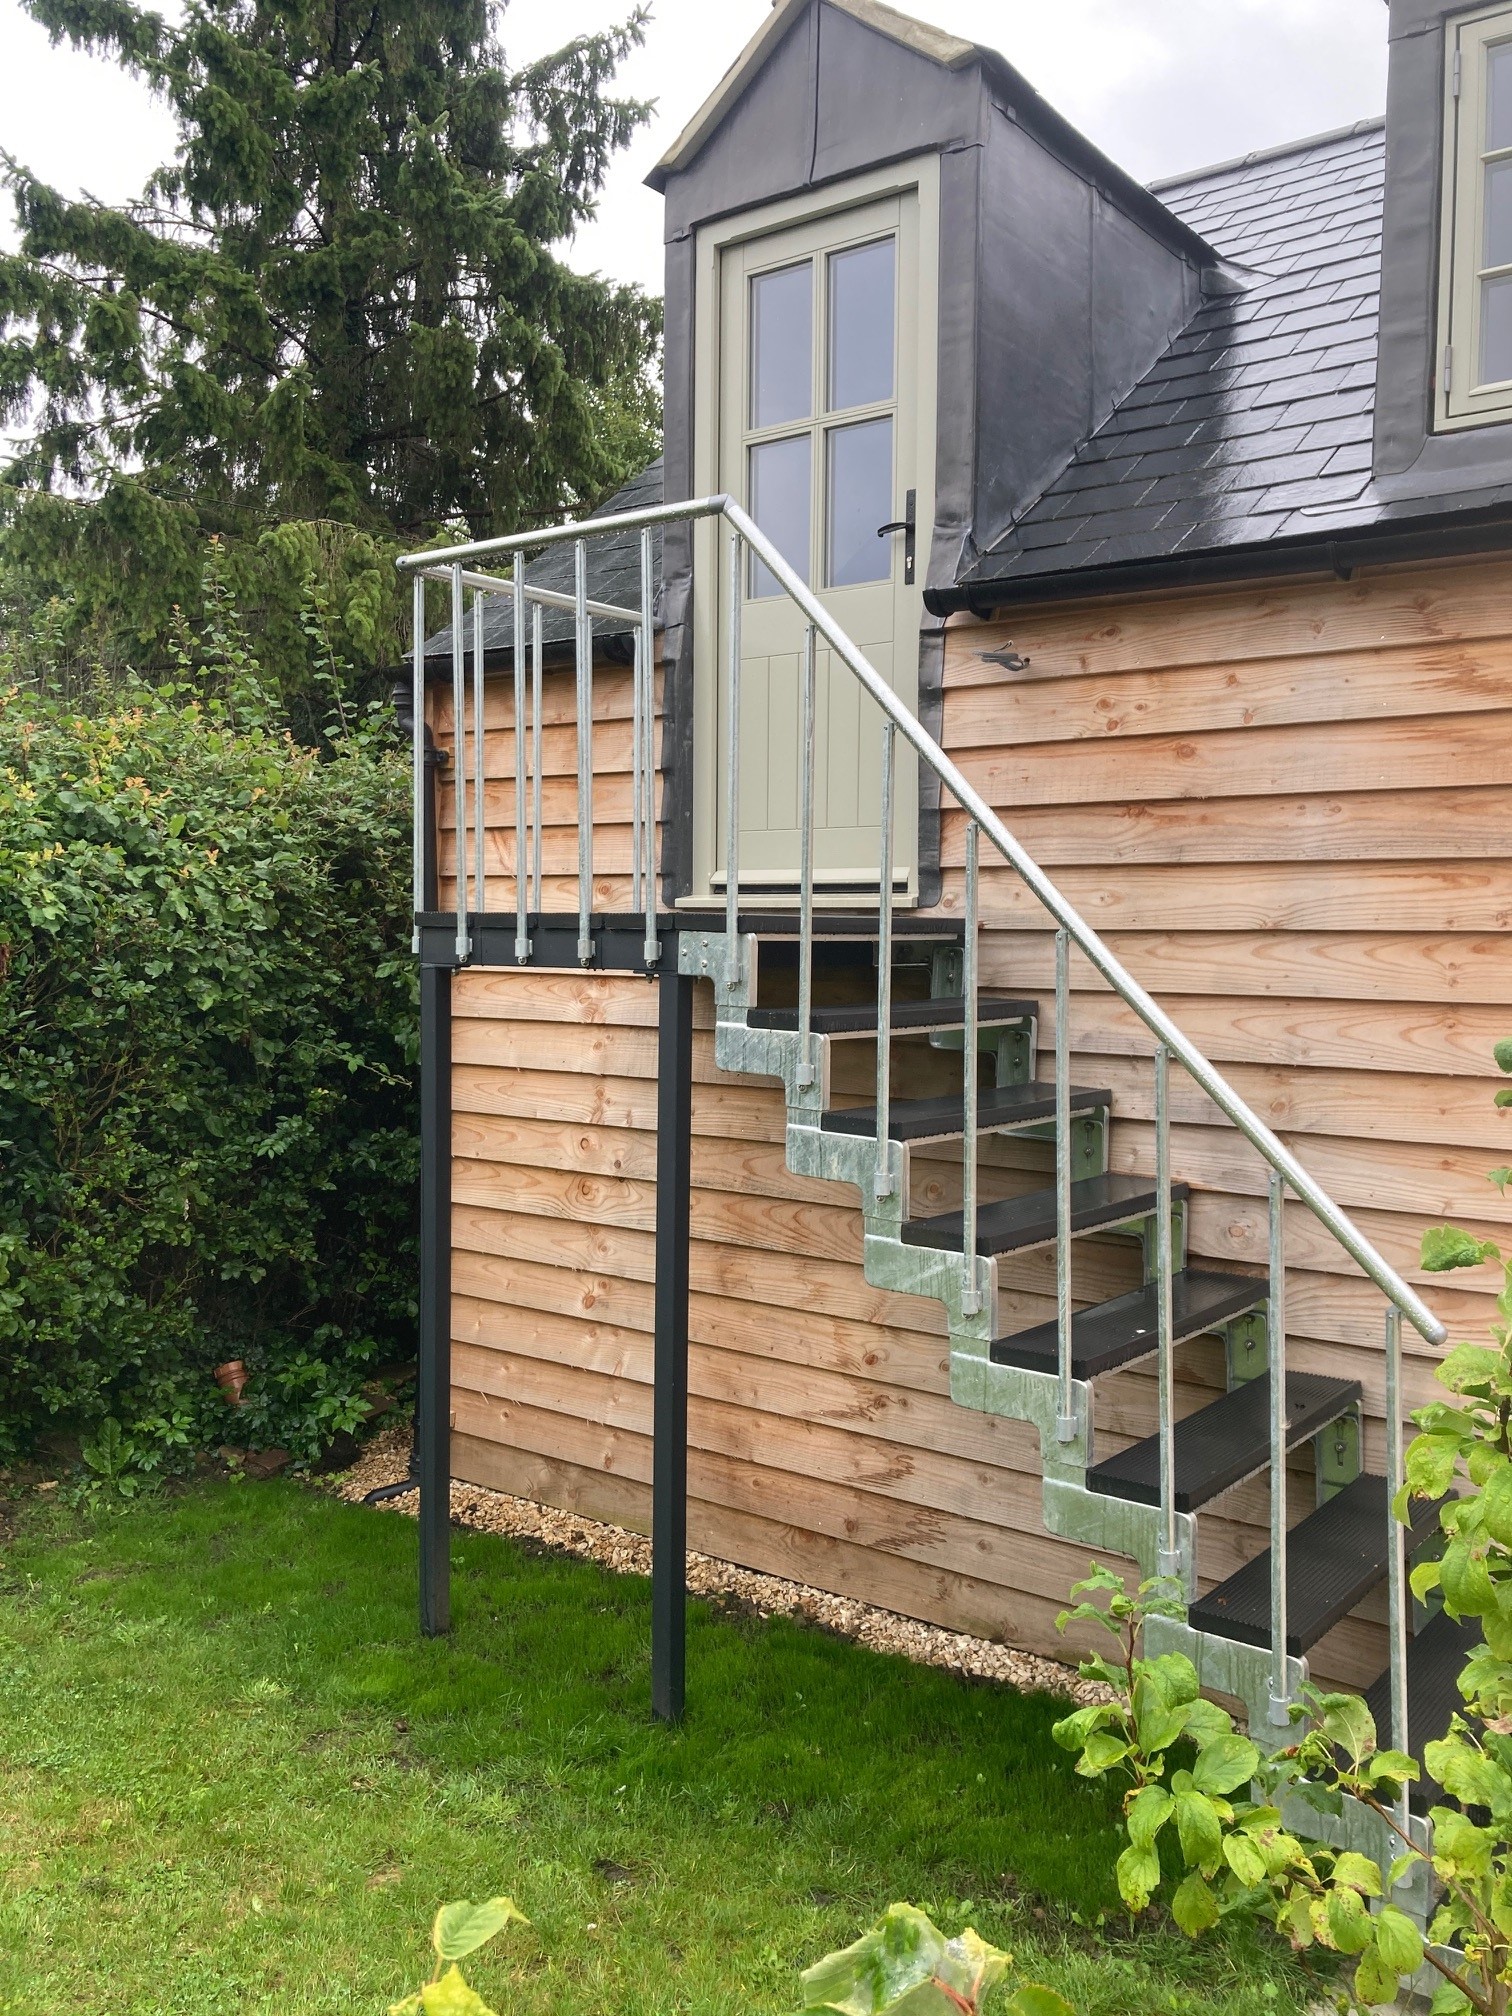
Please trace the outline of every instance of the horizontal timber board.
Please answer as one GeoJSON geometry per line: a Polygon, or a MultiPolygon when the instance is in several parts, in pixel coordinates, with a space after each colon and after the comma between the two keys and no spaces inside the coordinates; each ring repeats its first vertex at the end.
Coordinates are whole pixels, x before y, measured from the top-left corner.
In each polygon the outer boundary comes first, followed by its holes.
{"type": "Polygon", "coordinates": [[[1153,734],[1104,743],[1077,743],[1073,761],[1059,745],[1028,745],[1015,749],[951,751],[967,778],[991,803],[1009,806],[1099,804],[1126,797],[1135,780],[1144,799],[1216,798],[1397,788],[1406,796],[1419,787],[1505,783],[1512,774],[1512,713],[1511,709],[1434,722],[1391,720],[1338,723],[1321,732],[1313,726],[1220,730],[1197,736],[1153,734]]]}
{"type": "MultiPolygon", "coordinates": [[[[1504,859],[1445,863],[1343,862],[1272,863],[1262,860],[1221,864],[1063,868],[1056,877],[1058,888],[1096,931],[1350,931],[1460,933],[1500,932],[1512,927],[1512,869],[1504,859]]],[[[980,884],[981,917],[989,930],[1045,930],[1048,913],[1014,870],[999,859],[984,861],[980,884]]],[[[945,864],[955,868],[964,861],[964,836],[959,846],[946,845],[945,864]]]]}
{"type": "Polygon", "coordinates": [[[1216,730],[1482,712],[1505,708],[1512,683],[1512,637],[1379,647],[1297,658],[1269,658],[1087,675],[1067,673],[1042,656],[1017,673],[1001,671],[995,679],[961,678],[966,668],[947,654],[943,740],[949,749],[1111,739],[1157,733],[1199,734],[1216,730]]]}

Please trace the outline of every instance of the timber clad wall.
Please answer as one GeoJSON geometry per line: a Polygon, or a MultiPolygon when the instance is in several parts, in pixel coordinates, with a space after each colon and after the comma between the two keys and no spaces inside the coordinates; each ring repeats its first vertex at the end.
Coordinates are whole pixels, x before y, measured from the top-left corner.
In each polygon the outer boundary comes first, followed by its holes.
{"type": "MultiPolygon", "coordinates": [[[[1508,1213],[1483,1172],[1506,1154],[1512,1121],[1492,1110],[1492,1044],[1512,1031],[1512,875],[1506,839],[1512,764],[1512,573],[1504,561],[1470,561],[1300,583],[1041,609],[950,630],[944,719],[946,746],[1119,954],[1411,1280],[1421,1228],[1449,1216],[1505,1240],[1508,1213]],[[1010,639],[1031,664],[1014,674],[980,660],[1010,639]]],[[[1033,1433],[950,1404],[942,1312],[864,1283],[856,1193],[786,1174],[779,1088],[715,1074],[707,993],[695,1057],[690,1540],[696,1548],[1039,1650],[1057,1650],[1052,1620],[1086,1554],[1043,1535],[1033,1433]]],[[[649,1519],[656,993],[634,978],[472,971],[455,982],[455,1467],[458,1475],[634,1526],[649,1519]]],[[[1287,1223],[1292,1365],[1362,1378],[1373,1417],[1382,1407],[1382,1304],[1301,1206],[1287,1223]]],[[[1194,1185],[1193,1253],[1261,1269],[1265,1259],[1264,1174],[1258,1157],[1177,1073],[1172,1166],[1194,1185]]],[[[1154,1162],[1148,1038],[1080,960],[1073,962],[1075,1081],[1114,1088],[1113,1166],[1148,1171],[1154,1162]]],[[[1042,1043],[1052,1045],[1053,939],[1009,870],[983,874],[984,983],[1043,999],[1042,1043]]],[[[1217,1579],[1263,1545],[1260,1485],[1234,1491],[1200,1525],[1203,1580],[1217,1579]]],[[[571,736],[554,761],[550,905],[576,906],[571,736]]],[[[1133,1372],[1099,1388],[1101,1448],[1154,1427],[1153,1381],[1133,1372]]],[[[1359,1682],[1383,1662],[1379,1632],[1359,1619],[1338,1627],[1314,1661],[1323,1678],[1359,1682]]],[[[1002,1269],[1006,1327],[1053,1314],[1053,1260],[1046,1254],[1002,1269]]],[[[1456,1334],[1480,1334],[1491,1315],[1491,1272],[1425,1284],[1456,1334]]],[[[1099,1299],[1135,1278],[1128,1247],[1080,1241],[1073,1275],[1079,1300],[1099,1299]]],[[[994,1182],[1002,1191],[1048,1180],[1049,1146],[995,1144],[994,1182]]],[[[628,683],[600,679],[600,760],[628,751],[628,683]]],[[[914,1159],[916,1203],[936,1209],[959,1195],[959,1161],[914,1159]]],[[[628,862],[628,788],[599,776],[595,812],[628,862]]],[[[1182,1351],[1187,1406],[1223,1380],[1217,1345],[1182,1351]]],[[[490,770],[513,772],[504,682],[491,699],[490,770]]],[[[962,830],[947,818],[945,908],[959,905],[962,830]]],[[[1426,1393],[1434,1355],[1408,1333],[1417,1393],[1426,1393]]],[[[512,864],[513,836],[490,834],[490,860],[512,864]]],[[[1294,1479],[1294,1514],[1312,1502],[1305,1465],[1294,1479]]],[[[1381,1467],[1380,1419],[1371,1419],[1367,1456],[1381,1467]]]]}

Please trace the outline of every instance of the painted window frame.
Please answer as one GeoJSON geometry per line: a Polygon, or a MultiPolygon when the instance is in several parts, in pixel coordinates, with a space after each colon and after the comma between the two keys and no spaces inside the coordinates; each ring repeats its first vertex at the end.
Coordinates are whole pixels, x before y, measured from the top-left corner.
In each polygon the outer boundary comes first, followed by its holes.
{"type": "Polygon", "coordinates": [[[1444,125],[1437,370],[1435,375],[1434,430],[1453,431],[1512,420],[1512,378],[1483,384],[1478,381],[1481,329],[1480,311],[1482,270],[1479,249],[1484,243],[1484,165],[1490,152],[1512,160],[1512,149],[1489,150],[1482,146],[1491,47],[1512,41],[1512,4],[1499,4],[1454,17],[1446,23],[1444,125]]]}

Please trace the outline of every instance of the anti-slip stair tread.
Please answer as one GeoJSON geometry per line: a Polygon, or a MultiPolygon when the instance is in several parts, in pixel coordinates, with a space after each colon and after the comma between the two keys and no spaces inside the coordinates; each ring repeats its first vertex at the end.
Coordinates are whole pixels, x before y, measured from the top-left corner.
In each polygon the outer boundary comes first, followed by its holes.
{"type": "MultiPolygon", "coordinates": [[[[965,1103],[963,1093],[930,1098],[892,1100],[889,1109],[889,1136],[893,1141],[914,1142],[959,1138],[964,1132],[965,1103]]],[[[978,1095],[978,1126],[988,1130],[1054,1121],[1056,1108],[1055,1086],[1040,1083],[983,1088],[978,1095]]],[[[876,1135],[877,1111],[875,1105],[832,1110],[821,1116],[821,1128],[829,1133],[868,1137],[876,1135]]],[[[1112,1096],[1109,1090],[1073,1089],[1070,1094],[1072,1114],[1084,1114],[1108,1109],[1112,1096]]]]}
{"type": "MultiPolygon", "coordinates": [[[[1365,1473],[1289,1530],[1287,1541],[1287,1651],[1300,1658],[1387,1576],[1389,1552],[1386,1479],[1365,1473]]],[[[1194,1603],[1188,1615],[1192,1628],[1262,1648],[1270,1648],[1270,1549],[1264,1551],[1194,1603]]],[[[1407,1545],[1411,1548],[1437,1529],[1438,1504],[1414,1499],[1407,1545]]]]}
{"type": "MultiPolygon", "coordinates": [[[[1074,1378],[1086,1381],[1152,1354],[1158,1347],[1158,1286],[1152,1282],[1117,1298],[1074,1314],[1072,1328],[1072,1369],[1074,1378]]],[[[1267,1284],[1259,1277],[1190,1269],[1173,1274],[1171,1287],[1173,1341],[1178,1344],[1204,1334],[1265,1304],[1267,1284]]],[[[1054,1372],[1058,1365],[1058,1326],[1054,1320],[992,1342],[992,1362],[1027,1369],[1054,1372]]]]}
{"type": "MultiPolygon", "coordinates": [[[[918,1032],[962,1029],[965,1017],[964,1002],[957,996],[942,999],[902,1000],[893,1003],[892,1027],[895,1032],[918,1032]]],[[[816,1035],[873,1034],[877,1028],[877,1003],[872,999],[864,1002],[814,1005],[811,1014],[811,1028],[816,1035]]],[[[1017,1023],[1033,1019],[1038,1013],[1038,1001],[982,997],[977,1010],[980,1027],[1017,1023]]],[[[798,1026],[797,1006],[757,1007],[747,1011],[746,1024],[756,1030],[797,1032],[798,1026]]]]}
{"type": "MultiPolygon", "coordinates": [[[[1447,1732],[1452,1714],[1465,1712],[1457,1681],[1469,1654],[1480,1640],[1480,1629],[1474,1619],[1457,1622],[1441,1611],[1407,1641],[1408,1751],[1422,1766],[1426,1744],[1441,1739],[1447,1732]]],[[[1392,1746],[1390,1672],[1387,1668],[1373,1681],[1363,1697],[1374,1718],[1380,1746],[1392,1746]]],[[[1423,1814],[1443,1797],[1438,1787],[1425,1773],[1410,1789],[1412,1810],[1423,1814]]]]}
{"type": "MultiPolygon", "coordinates": [[[[1266,1466],[1269,1457],[1270,1382],[1263,1378],[1241,1385],[1175,1425],[1176,1509],[1191,1512],[1266,1466]]],[[[1314,1374],[1290,1373],[1286,1381],[1289,1448],[1300,1443],[1360,1402],[1361,1384],[1314,1374]]],[[[1087,1472],[1087,1488],[1102,1494],[1148,1505],[1159,1505],[1159,1436],[1152,1436],[1101,1462],[1087,1472]]]]}
{"type": "MultiPolygon", "coordinates": [[[[812,928],[815,940],[846,938],[877,938],[881,925],[875,904],[850,911],[815,909],[812,928]]],[[[920,916],[894,909],[890,928],[895,941],[908,940],[960,946],[964,938],[963,920],[920,916]]],[[[801,921],[798,909],[775,911],[740,911],[737,930],[742,935],[776,939],[795,939],[800,935],[801,921]]],[[[722,907],[717,910],[680,909],[676,919],[681,931],[724,934],[726,917],[722,907]]]]}
{"type": "MultiPolygon", "coordinates": [[[[1027,1251],[1053,1242],[1057,1234],[1056,1194],[1053,1187],[979,1207],[977,1251],[985,1256],[1027,1251]]],[[[1135,1175],[1107,1174],[1075,1181],[1071,1187],[1071,1218],[1073,1234],[1104,1230],[1153,1215],[1157,1208],[1157,1187],[1148,1179],[1135,1175]]],[[[956,1211],[908,1221],[901,1230],[906,1244],[960,1252],[963,1244],[963,1213],[956,1211]]],[[[1184,1202],[1189,1193],[1187,1184],[1172,1184],[1172,1202],[1184,1202]]]]}

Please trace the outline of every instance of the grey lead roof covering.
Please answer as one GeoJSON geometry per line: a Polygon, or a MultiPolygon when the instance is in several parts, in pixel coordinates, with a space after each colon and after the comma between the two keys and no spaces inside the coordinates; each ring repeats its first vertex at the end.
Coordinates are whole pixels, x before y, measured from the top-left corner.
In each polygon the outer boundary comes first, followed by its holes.
{"type": "MultiPolygon", "coordinates": [[[[640,532],[631,530],[587,541],[588,598],[627,609],[640,609],[640,532]]],[[[600,517],[660,504],[664,498],[663,462],[659,457],[590,516],[600,517]]],[[[575,590],[574,546],[564,543],[528,560],[526,584],[570,594],[575,590]]],[[[489,594],[485,604],[485,663],[497,653],[512,660],[514,636],[511,598],[489,594]]],[[[572,643],[576,623],[572,611],[545,611],[542,631],[548,646],[572,643]]],[[[426,641],[426,659],[451,658],[452,634],[450,624],[426,641]]],[[[595,636],[601,642],[610,635],[629,635],[628,628],[600,619],[595,624],[595,636]]],[[[653,534],[653,583],[659,586],[661,574],[661,533],[653,534]]],[[[485,560],[479,569],[509,575],[513,561],[492,570],[485,560]]],[[[471,649],[471,618],[469,614],[466,645],[471,649]]]]}
{"type": "Polygon", "coordinates": [[[1209,299],[1165,354],[993,551],[983,555],[962,581],[962,587],[1198,553],[1369,526],[1387,514],[1370,496],[1384,180],[1384,124],[1373,122],[1157,186],[1155,194],[1217,249],[1243,291],[1209,299]]]}

